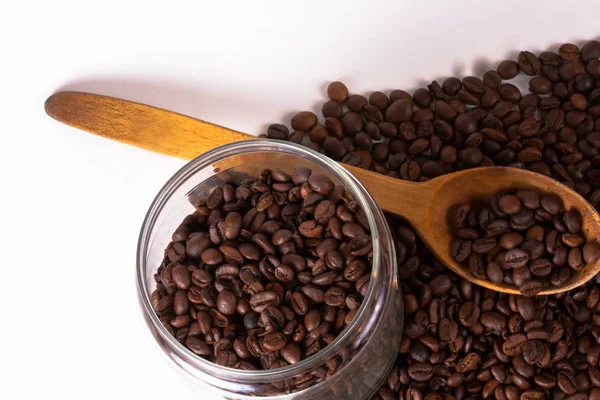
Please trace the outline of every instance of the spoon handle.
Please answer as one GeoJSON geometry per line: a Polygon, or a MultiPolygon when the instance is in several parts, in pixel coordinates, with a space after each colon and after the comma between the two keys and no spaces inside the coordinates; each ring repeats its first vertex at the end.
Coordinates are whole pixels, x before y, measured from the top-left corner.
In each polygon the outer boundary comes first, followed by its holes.
{"type": "Polygon", "coordinates": [[[402,180],[379,174],[360,168],[343,164],[366,188],[372,195],[375,199],[377,203],[383,210],[402,216],[416,228],[420,233],[420,227],[424,226],[424,222],[429,218],[428,211],[441,182],[437,179],[421,183],[402,180]]]}
{"type": "Polygon", "coordinates": [[[167,155],[189,160],[206,151],[227,143],[256,138],[252,136],[187,116],[148,105],[111,97],[89,93],[67,91],[57,93],[49,97],[45,103],[45,110],[52,118],[76,128],[117,141],[167,155]]]}
{"type": "MultiPolygon", "coordinates": [[[[45,101],[45,110],[52,118],[71,126],[94,134],[156,152],[188,160],[221,145],[237,141],[252,139],[256,137],[177,113],[147,105],[117,98],[89,93],[68,91],[56,93],[45,101]]],[[[431,201],[437,185],[415,183],[392,178],[350,165],[342,164],[364,184],[382,209],[403,216],[417,227],[426,216],[426,210],[431,201]]]]}

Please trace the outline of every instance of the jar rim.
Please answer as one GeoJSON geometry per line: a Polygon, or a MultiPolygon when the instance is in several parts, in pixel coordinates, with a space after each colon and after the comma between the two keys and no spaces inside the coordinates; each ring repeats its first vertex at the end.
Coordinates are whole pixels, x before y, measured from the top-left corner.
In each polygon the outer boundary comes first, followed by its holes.
{"type": "Polygon", "coordinates": [[[362,303],[353,319],[331,343],[313,355],[297,363],[283,367],[267,370],[242,370],[222,366],[198,356],[175,339],[165,328],[151,305],[149,289],[145,283],[145,274],[147,270],[146,256],[153,227],[166,202],[170,199],[175,190],[196,173],[218,161],[237,155],[249,153],[277,152],[304,159],[316,164],[339,179],[346,188],[350,189],[364,212],[369,224],[373,247],[373,254],[371,276],[375,278],[386,275],[379,272],[382,264],[381,245],[382,236],[376,220],[385,220],[381,211],[370,194],[358,179],[340,164],[309,148],[293,143],[268,139],[250,139],[220,146],[204,153],[190,161],[176,172],[163,186],[155,197],[145,216],[139,235],[136,258],[136,281],[139,299],[148,318],[171,348],[174,348],[190,357],[210,374],[228,374],[230,378],[247,380],[256,383],[290,378],[320,364],[322,359],[334,355],[347,345],[345,340],[355,328],[368,319],[367,305],[376,300],[375,284],[370,283],[362,303]]]}

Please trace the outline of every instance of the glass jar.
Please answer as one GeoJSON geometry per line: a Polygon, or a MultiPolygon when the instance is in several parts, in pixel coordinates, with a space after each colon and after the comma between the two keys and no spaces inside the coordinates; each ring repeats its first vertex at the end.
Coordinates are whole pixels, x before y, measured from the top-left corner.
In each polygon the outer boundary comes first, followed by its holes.
{"type": "Polygon", "coordinates": [[[214,390],[226,398],[244,399],[250,398],[291,399],[368,399],[385,379],[396,357],[401,337],[403,322],[403,305],[397,274],[397,266],[393,240],[383,214],[361,183],[339,164],[312,150],[288,142],[258,139],[229,144],[207,152],[191,161],[176,173],[158,193],[147,214],[140,233],[137,255],[137,282],[139,302],[147,325],[158,346],[177,368],[197,382],[214,390]],[[155,287],[154,275],[164,256],[164,250],[171,240],[172,233],[186,216],[194,211],[193,198],[206,197],[212,188],[223,183],[257,177],[263,168],[279,168],[289,173],[296,167],[309,167],[315,172],[325,173],[337,184],[345,186],[356,198],[367,217],[373,242],[372,272],[369,287],[361,306],[351,322],[334,341],[314,355],[295,364],[271,370],[247,371],[223,367],[204,359],[190,351],[171,336],[161,323],[151,305],[150,296],[155,287]]]}

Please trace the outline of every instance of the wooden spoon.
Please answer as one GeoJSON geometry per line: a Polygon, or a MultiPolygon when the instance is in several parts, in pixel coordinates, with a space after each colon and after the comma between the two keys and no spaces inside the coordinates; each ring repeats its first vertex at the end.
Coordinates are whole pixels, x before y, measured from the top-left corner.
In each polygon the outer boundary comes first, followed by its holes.
{"type": "MultiPolygon", "coordinates": [[[[421,238],[438,259],[455,272],[472,282],[497,291],[518,294],[516,286],[502,283],[498,284],[473,276],[469,268],[455,262],[451,256],[451,213],[458,205],[476,199],[485,199],[505,189],[533,189],[539,192],[556,194],[562,198],[566,210],[577,210],[582,217],[583,234],[587,241],[598,241],[600,237],[600,217],[595,209],[576,192],[548,177],[525,170],[505,167],[487,167],[464,170],[441,176],[422,183],[411,182],[393,178],[348,165],[343,165],[363,183],[383,210],[400,215],[409,221],[421,238]]],[[[208,150],[227,143],[256,138],[252,136],[176,113],[142,104],[100,95],[78,92],[59,92],[46,100],[45,109],[50,116],[66,124],[98,135],[153,151],[189,160],[208,150]]],[[[592,278],[600,269],[600,260],[574,273],[571,279],[561,287],[550,287],[539,294],[552,294],[575,288],[592,278]]]]}

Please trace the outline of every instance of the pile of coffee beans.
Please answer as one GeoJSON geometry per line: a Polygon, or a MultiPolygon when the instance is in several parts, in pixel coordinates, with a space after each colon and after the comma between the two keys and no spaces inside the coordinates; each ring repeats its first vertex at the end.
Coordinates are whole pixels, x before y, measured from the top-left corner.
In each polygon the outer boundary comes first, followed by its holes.
{"type": "Polygon", "coordinates": [[[529,297],[500,293],[472,284],[449,271],[419,243],[406,241],[409,228],[400,226],[403,232],[400,248],[405,250],[401,272],[405,303],[405,321],[404,334],[396,363],[376,398],[389,399],[546,399],[598,399],[600,395],[600,289],[598,276],[587,286],[558,295],[529,297]]]}
{"type": "MultiPolygon", "coordinates": [[[[248,370],[277,368],[296,363],[326,347],[349,324],[360,306],[370,282],[372,241],[366,216],[350,192],[340,185],[335,185],[329,177],[306,168],[297,168],[289,174],[279,169],[263,170],[258,179],[246,179],[238,184],[230,183],[214,188],[207,198],[197,201],[195,213],[187,216],[173,234],[162,264],[155,273],[156,289],[151,296],[152,305],[166,329],[180,342],[193,352],[219,365],[248,370]]],[[[339,367],[339,363],[327,363],[327,377],[339,367]]]]}
{"type": "Polygon", "coordinates": [[[468,266],[472,274],[478,278],[517,286],[523,296],[533,296],[551,285],[561,286],[568,282],[573,271],[581,271],[587,264],[595,262],[600,256],[600,247],[596,242],[584,243],[585,239],[581,234],[581,217],[577,211],[564,212],[561,199],[554,195],[544,195],[532,190],[510,190],[496,194],[482,207],[469,203],[461,204],[453,211],[454,239],[451,248],[453,260],[468,266]]]}
{"type": "MultiPolygon", "coordinates": [[[[600,42],[593,40],[580,47],[565,43],[556,51],[548,51],[537,55],[529,51],[520,52],[517,59],[504,61],[481,77],[449,78],[412,91],[396,90],[389,93],[378,91],[366,96],[351,94],[343,83],[333,82],[328,89],[329,100],[322,105],[322,119],[310,112],[298,113],[291,122],[292,132],[284,124],[273,124],[263,136],[303,144],[336,160],[405,180],[421,181],[458,170],[480,166],[497,165],[522,168],[549,176],[574,189],[598,209],[600,204],[600,42]],[[529,91],[521,90],[509,81],[518,75],[530,77],[529,91]]],[[[600,275],[579,288],[558,295],[529,297],[501,294],[470,284],[447,269],[424,247],[412,229],[396,216],[388,215],[388,222],[396,238],[396,248],[406,312],[404,336],[396,364],[374,399],[451,400],[494,398],[498,400],[537,399],[600,400],[600,275]]]]}

